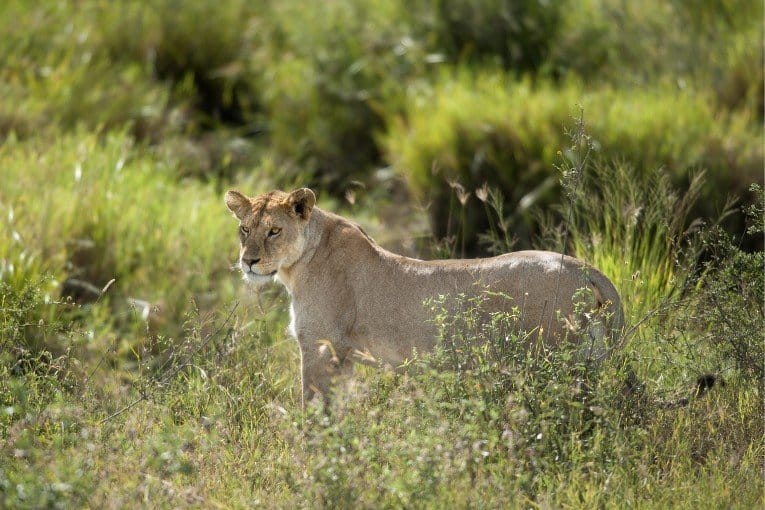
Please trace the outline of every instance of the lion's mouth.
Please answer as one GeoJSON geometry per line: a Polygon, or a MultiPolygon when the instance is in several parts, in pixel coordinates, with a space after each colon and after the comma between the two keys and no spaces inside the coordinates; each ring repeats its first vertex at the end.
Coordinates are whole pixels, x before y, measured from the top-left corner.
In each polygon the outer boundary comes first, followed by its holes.
{"type": "Polygon", "coordinates": [[[275,269],[274,271],[264,274],[257,273],[252,271],[245,272],[244,275],[245,280],[253,283],[262,284],[270,281],[277,272],[275,269]]]}
{"type": "Polygon", "coordinates": [[[243,272],[246,276],[265,277],[269,277],[273,276],[277,274],[277,270],[274,270],[268,273],[261,273],[254,271],[250,269],[251,270],[243,270],[243,272]]]}

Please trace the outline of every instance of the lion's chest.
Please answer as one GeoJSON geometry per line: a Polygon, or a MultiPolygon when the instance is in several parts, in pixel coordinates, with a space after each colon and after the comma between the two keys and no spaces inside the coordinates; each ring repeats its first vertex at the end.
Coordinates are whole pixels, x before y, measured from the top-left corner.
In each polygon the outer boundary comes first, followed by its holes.
{"type": "Polygon", "coordinates": [[[287,329],[288,333],[294,338],[297,338],[297,329],[296,324],[297,320],[294,305],[294,303],[290,303],[289,311],[289,315],[290,319],[287,329]]]}

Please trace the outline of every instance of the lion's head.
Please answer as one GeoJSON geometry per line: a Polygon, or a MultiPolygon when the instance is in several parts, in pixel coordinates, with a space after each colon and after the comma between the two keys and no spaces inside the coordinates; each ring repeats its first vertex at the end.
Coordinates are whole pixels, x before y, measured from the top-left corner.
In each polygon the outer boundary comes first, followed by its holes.
{"type": "Polygon", "coordinates": [[[239,228],[240,250],[239,264],[246,280],[258,284],[264,283],[273,277],[280,268],[292,266],[300,257],[305,247],[306,237],[306,229],[315,201],[315,194],[309,188],[301,188],[288,193],[280,191],[273,191],[254,198],[250,198],[235,190],[229,190],[225,195],[225,202],[228,208],[240,222],[239,228]]]}

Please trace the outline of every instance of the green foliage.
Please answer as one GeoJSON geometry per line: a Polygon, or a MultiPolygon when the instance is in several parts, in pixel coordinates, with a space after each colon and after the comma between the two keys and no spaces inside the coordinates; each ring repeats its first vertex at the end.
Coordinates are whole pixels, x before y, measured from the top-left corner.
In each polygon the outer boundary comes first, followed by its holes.
{"type": "MultiPolygon", "coordinates": [[[[452,196],[450,181],[458,182],[471,192],[487,182],[503,191],[511,220],[509,229],[527,245],[534,231],[534,213],[559,200],[554,167],[558,158],[555,147],[565,146],[564,130],[571,123],[572,105],[579,104],[587,111],[599,112],[587,125],[593,139],[594,157],[604,160],[623,159],[632,163],[636,179],[658,167],[665,167],[676,184],[685,182],[689,168],[707,168],[708,200],[698,204],[697,214],[714,212],[699,205],[719,203],[718,190],[742,189],[742,183],[758,179],[763,155],[758,131],[749,126],[746,116],[733,114],[722,117],[714,111],[702,93],[690,94],[666,88],[632,90],[629,95],[610,88],[586,90],[575,81],[559,87],[544,83],[516,82],[499,73],[460,73],[444,75],[435,87],[410,96],[405,116],[392,116],[384,143],[397,171],[404,176],[418,197],[434,200],[430,210],[435,234],[440,237],[451,234],[447,220],[452,196]]],[[[484,206],[468,197],[462,235],[473,245],[476,235],[487,227],[484,206]]]]}
{"type": "Polygon", "coordinates": [[[558,19],[559,4],[525,3],[501,1],[480,3],[426,0],[421,2],[333,2],[329,4],[312,4],[284,2],[273,8],[276,25],[271,36],[274,41],[267,57],[276,60],[262,90],[268,111],[271,140],[278,155],[297,161],[311,173],[313,180],[333,189],[343,190],[349,179],[367,178],[371,170],[383,163],[376,134],[385,128],[384,113],[399,111],[407,87],[418,88],[421,81],[432,73],[431,68],[440,63],[466,60],[497,61],[510,68],[529,69],[538,65],[558,19]]]}
{"type": "Polygon", "coordinates": [[[4,100],[0,105],[0,139],[12,135],[22,139],[41,132],[76,131],[81,128],[102,133],[112,130],[126,130],[137,141],[160,146],[158,152],[181,164],[175,167],[180,175],[229,175],[254,159],[255,145],[241,138],[241,124],[254,122],[259,106],[252,66],[246,65],[257,45],[252,2],[245,2],[222,9],[212,3],[195,3],[191,11],[170,0],[161,4],[128,2],[45,2],[37,10],[22,2],[12,1],[3,4],[4,39],[0,44],[0,54],[5,64],[0,72],[4,100]],[[221,121],[228,122],[233,128],[218,131],[215,136],[205,135],[207,129],[220,126],[221,121]]]}
{"type": "Polygon", "coordinates": [[[3,37],[0,43],[0,56],[5,64],[1,72],[3,101],[0,107],[0,137],[4,138],[11,132],[18,136],[25,137],[53,128],[73,129],[80,125],[103,130],[131,125],[137,130],[159,130],[160,116],[168,102],[168,94],[164,87],[149,80],[141,66],[129,65],[116,68],[105,57],[100,47],[101,38],[93,25],[97,16],[96,3],[86,3],[76,7],[68,2],[45,2],[32,12],[25,2],[12,1],[4,3],[2,9],[3,37]]]}
{"type": "Polygon", "coordinates": [[[368,2],[352,2],[324,3],[283,2],[271,8],[274,21],[268,73],[265,77],[263,94],[268,113],[270,139],[273,149],[280,158],[295,162],[308,171],[311,180],[333,190],[343,190],[349,179],[362,177],[368,174],[372,166],[380,163],[380,153],[373,136],[384,127],[382,111],[397,107],[404,91],[402,84],[423,74],[427,64],[421,43],[411,37],[410,21],[406,17],[403,3],[382,1],[368,2]]]}
{"type": "MultiPolygon", "coordinates": [[[[577,363],[573,346],[553,349],[539,345],[529,350],[529,339],[512,332],[516,312],[494,316],[491,324],[477,327],[481,302],[469,300],[457,315],[441,312],[436,319],[444,336],[441,350],[410,365],[406,373],[361,377],[335,402],[330,415],[313,414],[308,429],[296,441],[306,446],[297,449],[298,461],[307,468],[305,475],[295,477],[291,464],[279,468],[296,499],[307,497],[322,507],[439,506],[467,506],[475,502],[472,494],[482,493],[481,505],[496,507],[525,507],[533,504],[604,506],[623,504],[624,500],[694,507],[695,501],[670,495],[669,486],[704,486],[746,477],[738,503],[757,501],[758,496],[747,488],[748,482],[760,486],[757,459],[762,455],[734,437],[736,429],[761,438],[756,392],[741,394],[722,391],[712,400],[696,401],[691,409],[669,412],[640,393],[628,394],[622,384],[626,373],[623,360],[613,359],[598,369],[577,363]],[[677,473],[695,465],[692,479],[683,480],[677,473]],[[734,455],[738,463],[734,469],[722,461],[734,455]]],[[[724,506],[732,502],[729,495],[707,493],[706,498],[724,506]]]]}
{"type": "Polygon", "coordinates": [[[150,3],[120,2],[101,5],[101,13],[104,17],[102,27],[105,50],[112,61],[133,62],[141,65],[159,80],[168,80],[174,84],[177,92],[190,93],[195,107],[205,115],[197,120],[208,124],[216,120],[238,123],[255,120],[251,117],[257,110],[258,95],[252,66],[246,64],[255,57],[259,46],[258,14],[265,8],[260,2],[244,1],[229,2],[223,7],[219,2],[205,1],[187,4],[172,0],[150,3]]]}
{"type": "MultiPolygon", "coordinates": [[[[765,389],[765,368],[762,361],[765,356],[765,346],[762,341],[762,333],[765,329],[765,294],[762,273],[765,262],[764,251],[746,252],[740,249],[728,233],[717,227],[705,239],[708,260],[704,264],[704,272],[699,282],[700,288],[697,298],[696,308],[688,317],[691,327],[701,335],[701,342],[710,344],[713,349],[720,351],[729,369],[734,369],[744,377],[758,383],[761,390],[765,389]]],[[[760,237],[765,233],[763,209],[765,198],[761,187],[753,184],[752,189],[756,197],[756,202],[746,210],[750,223],[748,234],[760,237]]]]}
{"type": "Polygon", "coordinates": [[[40,461],[43,466],[45,456],[37,438],[54,430],[62,434],[49,444],[51,448],[61,448],[71,444],[77,434],[78,420],[65,395],[77,385],[79,376],[67,349],[62,352],[51,352],[47,347],[52,344],[60,348],[61,339],[72,334],[70,321],[73,316],[70,305],[51,301],[49,281],[28,280],[20,288],[0,279],[0,434],[2,449],[0,457],[0,504],[5,507],[24,508],[36,508],[58,504],[78,505],[86,501],[90,484],[89,476],[85,474],[79,461],[52,469],[29,469],[40,461]]]}
{"type": "MultiPolygon", "coordinates": [[[[759,499],[750,484],[761,487],[759,460],[763,456],[738,434],[757,439],[765,433],[759,416],[761,390],[748,385],[748,392],[718,388],[712,397],[693,401],[688,409],[668,410],[662,400],[628,384],[631,365],[645,361],[645,346],[631,346],[599,367],[577,361],[576,346],[544,346],[517,329],[518,309],[494,315],[490,323],[482,322],[481,298],[464,300],[461,311],[447,313],[444,298],[432,304],[443,344],[439,351],[410,365],[406,374],[368,377],[354,383],[336,402],[329,417],[315,414],[303,440],[306,444],[299,457],[308,472],[295,480],[288,465],[280,468],[292,490],[325,506],[407,506],[415,503],[427,507],[470,505],[475,491],[485,495],[481,502],[487,506],[570,505],[605,506],[637,503],[692,507],[699,503],[693,498],[672,496],[669,487],[701,487],[705,501],[725,506],[756,504],[759,499]],[[734,504],[728,492],[706,492],[717,483],[733,483],[741,491],[734,504]],[[695,473],[687,479],[677,475],[688,468],[695,473]],[[736,459],[736,467],[728,470],[730,459],[736,459]]],[[[666,343],[653,343],[654,353],[667,349],[666,343]]],[[[658,373],[665,376],[668,365],[659,363],[658,373]]],[[[649,228],[646,237],[664,237],[649,228]]]]}
{"type": "Polygon", "coordinates": [[[565,2],[517,2],[510,0],[492,0],[477,2],[462,0],[421,0],[409,4],[416,27],[415,31],[421,40],[425,41],[431,53],[440,55],[449,62],[475,62],[485,64],[498,64],[506,68],[519,71],[534,71],[546,60],[549,47],[556,38],[558,29],[566,7],[565,2]]]}
{"type": "MultiPolygon", "coordinates": [[[[390,115],[409,114],[405,94],[427,88],[443,67],[469,68],[473,72],[496,68],[558,78],[574,75],[601,88],[629,86],[616,101],[636,90],[664,94],[667,87],[678,87],[677,95],[704,96],[705,89],[724,116],[729,109],[739,110],[754,127],[762,117],[762,79],[760,33],[761,6],[756,2],[721,2],[690,7],[681,2],[653,2],[648,7],[618,0],[595,0],[582,3],[493,1],[476,3],[453,0],[406,2],[361,2],[350,0],[315,5],[292,1],[271,4],[238,0],[184,4],[171,0],[156,2],[43,2],[36,10],[17,0],[4,3],[2,93],[6,99],[0,107],[0,135],[27,136],[49,126],[106,130],[129,125],[134,138],[156,144],[182,162],[181,175],[231,176],[262,158],[276,158],[287,183],[304,177],[337,193],[344,192],[350,180],[368,181],[376,168],[400,161],[377,136],[388,128],[390,115]]],[[[710,140],[711,151],[738,155],[741,141],[710,140]]],[[[634,126],[629,102],[616,124],[634,126]]],[[[684,126],[694,138],[705,132],[689,117],[684,126]]],[[[661,104],[647,116],[673,110],[661,104]]],[[[686,160],[662,162],[681,168],[686,160]]],[[[706,158],[696,157],[690,164],[707,164],[706,158]]],[[[574,91],[574,103],[585,94],[574,91]]],[[[646,129],[664,128],[648,122],[646,129]]],[[[554,139],[546,147],[557,147],[554,139]]]]}
{"type": "Polygon", "coordinates": [[[757,119],[762,120],[762,101],[757,96],[762,96],[762,45],[756,42],[762,38],[763,5],[759,2],[747,0],[710,2],[690,1],[647,1],[639,4],[623,0],[588,0],[577,4],[576,9],[567,9],[556,38],[550,48],[545,70],[556,77],[574,74],[592,83],[602,82],[623,84],[650,83],[658,79],[677,84],[681,89],[695,83],[697,88],[709,87],[727,108],[742,107],[757,119]]]}
{"type": "Polygon", "coordinates": [[[698,220],[688,228],[703,182],[703,175],[694,178],[688,190],[681,194],[674,190],[666,174],[659,171],[641,174],[625,163],[616,163],[608,165],[588,165],[582,175],[575,178],[579,182],[568,202],[556,208],[555,219],[550,222],[561,227],[547,232],[554,238],[547,241],[550,247],[563,250],[591,263],[609,276],[615,284],[635,321],[661,306],[663,300],[674,298],[684,291],[687,266],[695,263],[701,249],[694,235],[700,226],[698,220]]]}
{"type": "Polygon", "coordinates": [[[227,274],[229,261],[218,251],[230,234],[230,219],[221,213],[219,194],[213,186],[190,182],[180,186],[171,179],[172,172],[162,161],[134,152],[132,141],[123,134],[110,134],[104,140],[92,135],[63,136],[51,145],[40,141],[9,142],[0,147],[0,161],[9,182],[0,193],[0,205],[8,219],[5,225],[11,241],[0,249],[5,255],[1,280],[21,290],[27,281],[53,276],[49,292],[69,296],[82,303],[92,302],[111,280],[115,280],[108,292],[116,316],[131,320],[129,302],[142,301],[151,306],[152,332],[176,333],[179,318],[190,308],[192,299],[211,307],[221,299],[221,288],[212,284],[227,274]]]}

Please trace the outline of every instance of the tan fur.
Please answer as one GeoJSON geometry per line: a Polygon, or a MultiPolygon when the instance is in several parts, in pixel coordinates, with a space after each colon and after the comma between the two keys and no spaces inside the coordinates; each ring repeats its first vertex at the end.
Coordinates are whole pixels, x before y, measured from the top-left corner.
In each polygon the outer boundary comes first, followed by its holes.
{"type": "Polygon", "coordinates": [[[353,360],[398,366],[417,352],[431,352],[438,337],[426,300],[442,295],[477,294],[486,289],[510,296],[511,302],[495,297],[486,302],[490,309],[506,310],[515,305],[520,311],[520,326],[526,331],[534,332],[551,346],[565,338],[579,342],[585,357],[598,360],[606,356],[622,327],[623,316],[620,299],[612,283],[599,271],[574,258],[550,252],[522,251],[484,259],[423,261],[394,254],[380,247],[358,226],[349,220],[315,207],[315,196],[311,190],[304,188],[288,193],[276,191],[251,199],[234,190],[226,192],[226,204],[249,234],[240,232],[240,263],[247,280],[259,284],[273,277],[285,286],[291,297],[291,331],[300,345],[304,404],[318,392],[327,397],[333,377],[348,371],[353,360]],[[250,273],[244,261],[257,260],[250,273]]]}

